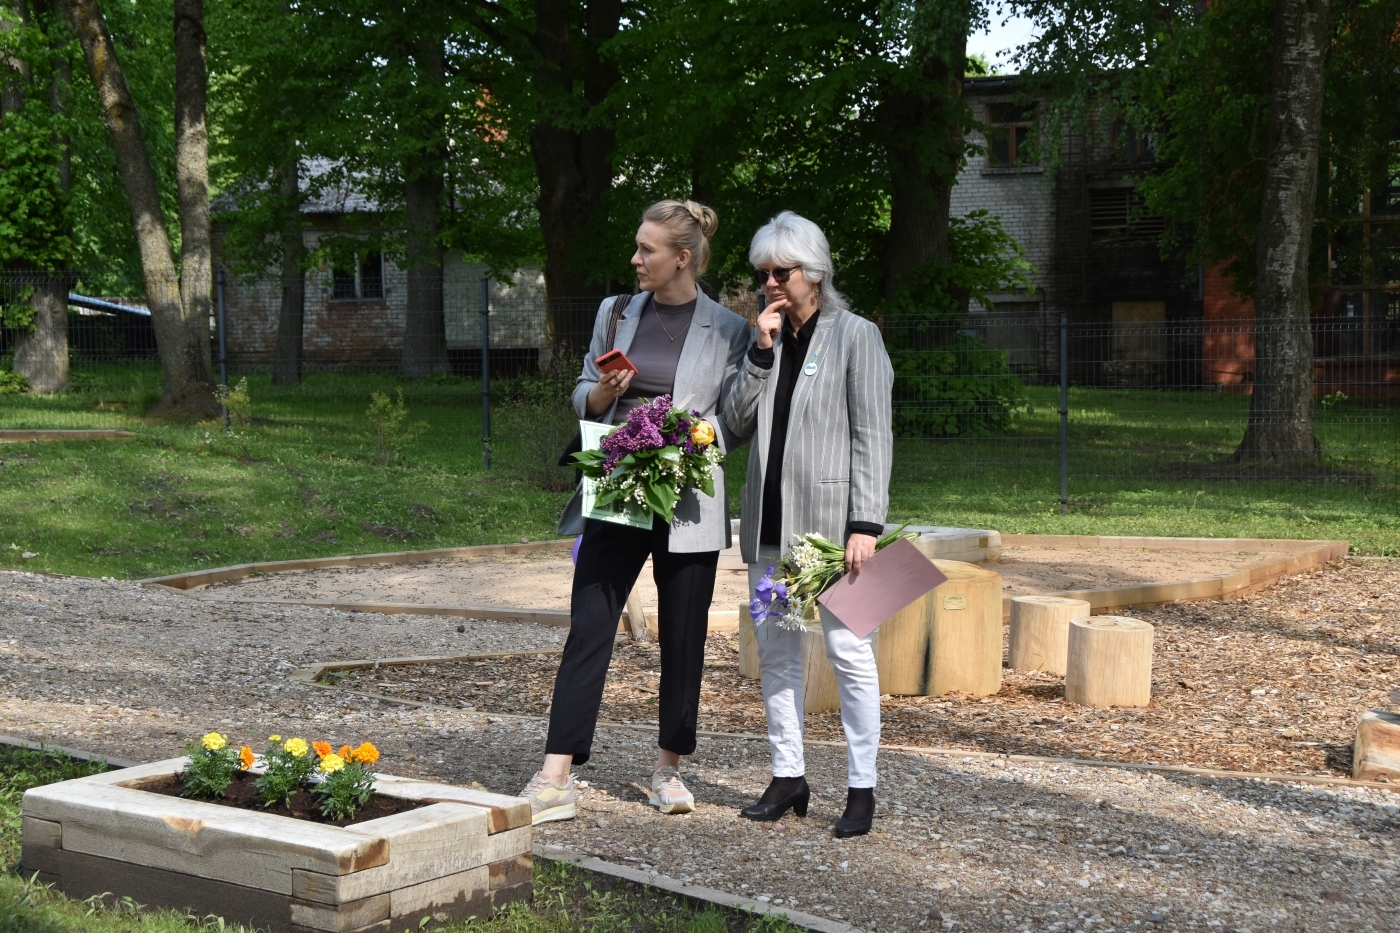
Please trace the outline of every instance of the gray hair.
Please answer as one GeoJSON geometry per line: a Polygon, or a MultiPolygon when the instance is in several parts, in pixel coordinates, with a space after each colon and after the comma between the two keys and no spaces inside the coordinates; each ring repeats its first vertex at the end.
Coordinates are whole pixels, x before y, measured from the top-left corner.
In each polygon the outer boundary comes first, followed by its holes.
{"type": "Polygon", "coordinates": [[[818,287],[820,305],[824,308],[849,309],[849,303],[846,297],[836,289],[833,283],[834,269],[827,238],[815,223],[791,211],[782,211],[756,232],[752,240],[749,255],[750,262],[757,267],[768,261],[780,266],[799,266],[805,281],[818,287]]]}

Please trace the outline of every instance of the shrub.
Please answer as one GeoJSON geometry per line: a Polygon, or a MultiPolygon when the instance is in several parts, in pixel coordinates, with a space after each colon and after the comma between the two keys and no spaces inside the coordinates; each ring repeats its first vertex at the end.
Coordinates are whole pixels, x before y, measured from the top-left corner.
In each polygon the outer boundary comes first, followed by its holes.
{"type": "Polygon", "coordinates": [[[24,393],[29,390],[29,385],[26,377],[11,370],[0,370],[0,395],[15,395],[24,393]]]}
{"type": "Polygon", "coordinates": [[[1010,369],[1005,354],[970,335],[956,334],[948,344],[924,349],[891,349],[889,353],[894,372],[894,432],[897,437],[916,438],[959,436],[983,436],[1000,433],[1010,430],[1014,411],[1024,403],[1025,391],[1022,382],[1010,369]]]}
{"type": "Polygon", "coordinates": [[[512,385],[510,401],[504,413],[508,433],[518,439],[522,458],[519,469],[533,484],[546,491],[559,492],[571,490],[578,483],[575,468],[558,466],[558,461],[565,447],[578,432],[578,418],[572,403],[572,395],[581,367],[581,358],[567,345],[556,349],[547,362],[541,363],[538,373],[518,380],[512,385]]]}
{"type": "Polygon", "coordinates": [[[248,382],[245,375],[233,388],[221,385],[215,387],[215,396],[220,405],[224,407],[240,427],[244,425],[249,421],[251,410],[251,400],[248,387],[248,382]]]}
{"type": "Polygon", "coordinates": [[[422,432],[427,427],[425,422],[407,423],[408,412],[402,388],[396,389],[396,398],[391,399],[387,394],[376,391],[371,394],[371,403],[366,413],[371,423],[371,436],[375,451],[375,462],[382,466],[387,466],[398,460],[404,447],[422,432]]]}

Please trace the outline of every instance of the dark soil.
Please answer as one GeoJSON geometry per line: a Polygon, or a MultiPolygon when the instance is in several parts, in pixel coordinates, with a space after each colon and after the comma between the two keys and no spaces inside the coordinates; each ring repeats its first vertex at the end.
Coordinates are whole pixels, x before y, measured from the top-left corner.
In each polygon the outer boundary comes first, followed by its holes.
{"type": "MultiPolygon", "coordinates": [[[[263,811],[296,819],[341,827],[413,810],[426,805],[422,802],[383,796],[377,796],[350,819],[329,819],[321,814],[320,799],[307,790],[298,791],[291,799],[289,808],[268,808],[263,805],[254,786],[254,777],[246,773],[237,773],[224,798],[198,798],[203,802],[249,810],[263,811]]],[[[184,789],[178,776],[173,775],[140,784],[139,789],[168,796],[181,797],[184,789]]]]}

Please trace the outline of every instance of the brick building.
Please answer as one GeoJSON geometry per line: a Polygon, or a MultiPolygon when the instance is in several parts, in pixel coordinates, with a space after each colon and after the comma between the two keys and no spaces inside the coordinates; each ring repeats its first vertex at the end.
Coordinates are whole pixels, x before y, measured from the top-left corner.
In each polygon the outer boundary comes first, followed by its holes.
{"type": "MultiPolygon", "coordinates": [[[[405,271],[379,252],[367,252],[341,267],[323,266],[305,273],[303,351],[305,363],[319,369],[392,369],[398,366],[403,344],[407,293],[405,271]]],[[[528,268],[516,271],[510,281],[489,279],[493,368],[533,368],[545,343],[545,289],[542,269],[528,268]]],[[[226,274],[224,294],[229,359],[245,368],[265,368],[270,365],[277,337],[282,284],[276,268],[258,277],[226,274]]],[[[480,367],[482,280],[489,272],[484,265],[466,262],[461,253],[447,253],[443,270],[443,300],[447,348],[455,370],[480,367]]],[[[314,251],[321,239],[344,231],[350,219],[361,221],[378,213],[375,203],[359,193],[341,191],[310,199],[303,205],[305,245],[314,251]]],[[[221,268],[226,225],[214,225],[215,267],[221,268]]]]}

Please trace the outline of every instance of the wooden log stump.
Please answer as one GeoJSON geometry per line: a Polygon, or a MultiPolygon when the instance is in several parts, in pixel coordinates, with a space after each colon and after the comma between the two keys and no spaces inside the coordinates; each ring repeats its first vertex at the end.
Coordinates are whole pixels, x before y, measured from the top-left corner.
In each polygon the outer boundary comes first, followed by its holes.
{"type": "Polygon", "coordinates": [[[1001,579],[997,573],[972,564],[954,561],[932,560],[948,580],[885,622],[877,631],[876,657],[882,695],[941,695],[956,691],[978,696],[995,694],[1001,687],[1002,604],[1001,579]]]}
{"type": "Polygon", "coordinates": [[[1090,617],[1090,604],[1085,600],[1060,597],[1031,595],[1014,597],[1011,601],[1009,648],[1009,667],[1018,670],[1035,670],[1063,676],[1066,672],[1069,626],[1071,619],[1090,617]]]}
{"type": "Polygon", "coordinates": [[[1383,778],[1392,782],[1400,781],[1400,715],[1384,711],[1372,710],[1363,713],[1359,719],[1353,753],[1353,778],[1359,780],[1377,780],[1383,778]]]}
{"type": "MultiPolygon", "coordinates": [[[[812,626],[802,633],[802,652],[804,687],[804,713],[839,710],[840,703],[834,667],[826,655],[824,635],[820,627],[812,626]]],[[[742,603],[739,610],[739,674],[750,679],[760,679],[760,671],[757,641],[765,635],[754,626],[747,603],[742,603]]],[[[875,641],[878,646],[878,633],[875,641]]]]}
{"type": "Polygon", "coordinates": [[[1065,695],[1068,702],[1093,707],[1128,706],[1148,706],[1151,696],[1151,679],[1153,627],[1145,622],[1125,617],[1103,615],[1074,619],[1069,624],[1065,695]]]}

